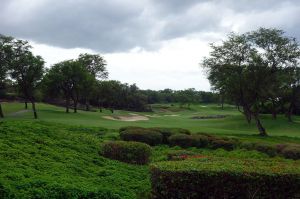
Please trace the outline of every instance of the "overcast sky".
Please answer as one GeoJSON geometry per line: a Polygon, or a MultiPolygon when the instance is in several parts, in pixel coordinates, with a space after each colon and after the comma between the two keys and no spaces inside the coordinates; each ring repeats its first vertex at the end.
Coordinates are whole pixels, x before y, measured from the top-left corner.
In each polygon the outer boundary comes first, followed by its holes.
{"type": "Polygon", "coordinates": [[[282,29],[289,35],[300,39],[300,0],[294,0],[198,0],[68,0],[0,0],[0,33],[24,39],[29,40],[34,47],[33,52],[44,57],[48,67],[57,62],[69,59],[74,59],[81,53],[98,53],[104,56],[108,63],[107,67],[110,74],[109,78],[129,83],[136,83],[141,89],[161,89],[168,88],[177,89],[195,88],[199,90],[210,90],[209,83],[199,65],[203,57],[209,54],[209,43],[221,41],[230,31],[241,32],[253,30],[259,27],[274,27],[282,29]]]}

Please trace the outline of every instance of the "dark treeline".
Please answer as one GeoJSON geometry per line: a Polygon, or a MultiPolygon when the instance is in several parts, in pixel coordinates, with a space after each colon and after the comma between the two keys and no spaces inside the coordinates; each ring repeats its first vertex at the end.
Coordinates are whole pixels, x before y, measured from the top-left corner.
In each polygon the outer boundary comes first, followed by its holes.
{"type": "MultiPolygon", "coordinates": [[[[196,91],[195,89],[189,89],[178,91],[167,89],[159,91],[149,90],[140,90],[135,84],[131,85],[122,83],[114,80],[106,80],[108,76],[105,59],[100,55],[82,54],[76,59],[63,61],[55,64],[48,69],[44,68],[44,60],[39,56],[34,56],[27,41],[19,40],[1,34],[0,39],[0,98],[8,100],[19,100],[24,101],[24,105],[27,110],[29,102],[32,104],[32,108],[35,118],[38,118],[35,106],[35,101],[41,101],[58,105],[64,106],[68,114],[72,108],[75,114],[79,108],[87,111],[105,108],[109,109],[113,112],[114,109],[121,109],[137,111],[151,111],[149,104],[158,103],[178,103],[189,108],[190,104],[202,102],[205,103],[215,103],[219,101],[218,95],[211,92],[196,91]]],[[[2,110],[0,102],[0,117],[4,117],[2,110]]]]}

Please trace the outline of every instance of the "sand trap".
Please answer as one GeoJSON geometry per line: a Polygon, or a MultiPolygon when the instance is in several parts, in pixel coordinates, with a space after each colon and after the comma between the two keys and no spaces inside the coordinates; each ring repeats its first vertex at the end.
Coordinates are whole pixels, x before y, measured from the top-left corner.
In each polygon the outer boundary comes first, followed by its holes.
{"type": "Polygon", "coordinates": [[[145,115],[145,116],[154,118],[158,117],[162,117],[159,115],[145,115]]]}
{"type": "Polygon", "coordinates": [[[180,115],[172,114],[170,115],[163,115],[165,116],[176,117],[180,115]]]}
{"type": "Polygon", "coordinates": [[[103,116],[103,118],[111,120],[124,121],[142,121],[149,120],[149,118],[145,116],[137,115],[131,115],[127,116],[103,116]]]}

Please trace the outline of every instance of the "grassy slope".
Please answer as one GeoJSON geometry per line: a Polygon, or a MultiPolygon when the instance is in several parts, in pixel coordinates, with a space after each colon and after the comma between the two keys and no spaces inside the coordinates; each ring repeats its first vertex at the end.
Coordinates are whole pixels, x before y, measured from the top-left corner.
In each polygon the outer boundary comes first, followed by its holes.
{"type": "MultiPolygon", "coordinates": [[[[40,121],[1,121],[0,127],[0,198],[4,190],[9,193],[14,194],[12,198],[78,198],[80,193],[92,193],[103,192],[107,194],[113,194],[125,199],[134,198],[145,198],[139,194],[144,193],[150,190],[149,167],[131,165],[107,159],[99,155],[99,150],[101,150],[101,143],[107,140],[118,139],[118,133],[114,131],[105,129],[98,127],[90,128],[58,124],[40,121]]],[[[280,157],[270,158],[267,155],[254,151],[237,150],[229,152],[220,149],[216,150],[200,149],[190,148],[193,152],[207,156],[236,158],[243,159],[257,159],[265,161],[271,160],[283,160],[280,157]]],[[[162,161],[166,160],[168,152],[180,149],[179,147],[170,148],[166,146],[154,147],[153,154],[151,158],[152,162],[162,161]]],[[[300,161],[284,160],[291,162],[300,166],[300,161]]]]}
{"type": "MultiPolygon", "coordinates": [[[[19,198],[36,197],[48,198],[54,189],[77,189],[81,192],[87,192],[108,191],[117,194],[123,198],[135,198],[137,193],[141,192],[145,189],[149,189],[148,170],[146,166],[135,166],[110,160],[99,156],[100,143],[104,140],[109,138],[104,137],[105,132],[102,128],[94,129],[86,129],[60,125],[56,125],[44,122],[16,121],[0,122],[0,184],[11,192],[17,194],[13,197],[19,198]]],[[[113,133],[108,134],[113,137],[113,133]]],[[[0,197],[1,195],[1,186],[0,187],[0,197]]]]}
{"type": "MultiPolygon", "coordinates": [[[[255,132],[255,127],[249,127],[238,112],[228,106],[223,112],[216,106],[203,107],[194,105],[193,111],[184,110],[179,112],[154,112],[158,115],[178,114],[181,116],[164,116],[156,118],[152,118],[148,121],[134,122],[124,122],[107,120],[102,118],[103,115],[112,115],[108,112],[103,113],[95,112],[85,112],[81,111],[77,114],[65,114],[63,108],[42,104],[38,104],[40,120],[33,120],[30,112],[9,115],[0,123],[0,197],[3,189],[15,194],[14,198],[38,197],[43,198],[56,197],[55,193],[65,190],[75,194],[67,198],[78,197],[75,191],[86,193],[99,191],[109,194],[115,194],[123,198],[137,198],[139,194],[150,190],[149,166],[135,166],[106,159],[98,154],[102,141],[118,139],[118,133],[115,129],[121,126],[129,125],[152,126],[167,126],[187,128],[195,132],[200,131],[223,134],[225,133],[237,135],[240,139],[253,140],[263,140],[258,136],[248,135],[255,132]],[[225,114],[232,115],[227,118],[214,120],[191,120],[192,115],[212,115],[214,114],[225,114]],[[113,130],[106,130],[100,127],[106,127],[113,130]]],[[[212,151],[207,149],[188,149],[200,154],[208,156],[225,157],[247,159],[259,159],[265,161],[270,159],[267,155],[254,151],[236,150],[228,152],[221,149],[212,151]]],[[[272,135],[286,135],[299,137],[299,122],[290,125],[282,118],[275,122],[267,118],[263,121],[272,131],[272,135]]],[[[154,147],[152,158],[152,162],[165,161],[168,152],[179,149],[178,147],[170,148],[166,146],[154,147]]],[[[295,142],[300,143],[300,138],[293,138],[272,136],[264,140],[270,142],[295,142]]],[[[23,104],[4,104],[4,111],[12,113],[23,108],[23,104]]],[[[114,114],[129,114],[124,111],[118,111],[114,114]]],[[[300,165],[300,161],[286,160],[294,163],[300,165]]],[[[278,157],[274,159],[282,159],[278,157]]]]}
{"type": "MultiPolygon", "coordinates": [[[[205,132],[217,134],[239,134],[243,135],[250,134],[256,134],[257,130],[253,122],[251,125],[247,124],[243,116],[233,107],[227,106],[224,111],[219,107],[215,105],[208,105],[204,106],[202,105],[192,106],[192,110],[182,110],[177,112],[176,108],[171,108],[167,110],[175,109],[175,112],[159,112],[163,109],[155,108],[155,113],[150,113],[150,115],[160,116],[158,117],[152,117],[147,121],[128,122],[107,120],[108,119],[101,118],[106,115],[113,115],[108,111],[102,112],[104,113],[79,111],[77,114],[71,113],[67,115],[64,111],[64,108],[45,104],[38,104],[37,106],[40,120],[43,121],[55,122],[65,124],[72,124],[86,126],[98,126],[113,129],[117,129],[120,127],[130,125],[134,126],[151,127],[159,126],[160,127],[179,127],[188,129],[194,132],[205,132]],[[221,119],[213,119],[203,120],[191,119],[192,116],[207,115],[217,115],[215,114],[229,115],[225,118],[221,119]],[[167,115],[171,115],[176,114],[180,116],[164,116],[167,115]]],[[[262,115],[263,123],[270,135],[275,136],[279,136],[300,137],[300,117],[294,117],[295,121],[294,123],[289,123],[281,114],[275,122],[269,115],[262,115]]],[[[22,110],[24,104],[10,103],[5,103],[3,107],[5,113],[9,112],[13,112],[17,110],[22,110]]],[[[31,111],[16,115],[8,115],[7,119],[11,120],[18,119],[23,119],[27,120],[32,118],[31,111]]],[[[115,111],[114,115],[125,115],[129,113],[125,111],[115,111]]],[[[149,115],[149,113],[137,113],[143,115],[149,115]]]]}

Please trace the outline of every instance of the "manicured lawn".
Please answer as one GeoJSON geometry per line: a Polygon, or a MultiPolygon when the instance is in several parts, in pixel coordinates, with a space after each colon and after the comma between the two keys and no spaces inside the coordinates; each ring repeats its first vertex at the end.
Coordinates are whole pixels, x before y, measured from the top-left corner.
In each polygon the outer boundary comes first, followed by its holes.
{"type": "MultiPolygon", "coordinates": [[[[46,104],[39,103],[37,106],[39,117],[39,121],[45,121],[65,124],[78,125],[92,127],[103,127],[111,129],[117,129],[123,126],[127,126],[158,127],[179,127],[188,129],[194,132],[204,132],[216,134],[237,135],[250,135],[257,134],[257,130],[253,121],[251,125],[247,124],[242,114],[235,109],[235,107],[229,106],[226,106],[223,111],[220,106],[205,104],[191,106],[191,110],[185,109],[180,109],[178,105],[165,107],[167,105],[154,105],[154,112],[150,113],[135,113],[135,114],[151,116],[148,121],[136,121],[132,122],[124,121],[117,121],[105,119],[102,116],[109,116],[128,115],[134,112],[120,111],[115,111],[113,114],[106,110],[102,113],[98,112],[90,112],[80,111],[76,114],[72,113],[66,114],[64,108],[46,104]],[[226,115],[226,118],[214,119],[191,119],[192,117],[199,116],[209,116],[211,115],[226,115]]],[[[300,137],[300,116],[294,117],[295,122],[292,123],[288,122],[284,116],[280,115],[277,120],[273,120],[270,115],[262,115],[262,122],[270,136],[279,136],[300,137]]],[[[17,119],[32,120],[32,114],[30,111],[17,114],[10,114],[19,110],[23,110],[24,105],[17,103],[4,103],[3,108],[5,113],[11,113],[7,115],[6,120],[13,120],[17,119]]]]}

